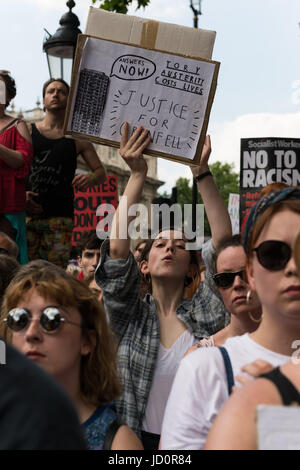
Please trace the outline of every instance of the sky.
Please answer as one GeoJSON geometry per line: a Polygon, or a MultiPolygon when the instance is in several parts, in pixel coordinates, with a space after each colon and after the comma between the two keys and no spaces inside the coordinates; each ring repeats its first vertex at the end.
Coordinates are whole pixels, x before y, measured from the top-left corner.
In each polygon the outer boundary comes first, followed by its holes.
{"type": "MultiPolygon", "coordinates": [[[[212,146],[211,162],[219,161],[233,164],[235,171],[239,172],[240,146],[240,139],[250,137],[300,137],[300,1],[294,0],[202,0],[201,5],[202,15],[199,16],[199,28],[216,31],[216,39],[212,59],[221,62],[217,89],[211,113],[208,132],[211,136],[212,146]]],[[[0,68],[10,70],[17,83],[17,96],[14,102],[16,109],[32,109],[36,104],[37,98],[41,99],[41,86],[49,77],[45,54],[41,51],[46,28],[52,35],[59,26],[59,20],[64,13],[68,11],[65,0],[0,0],[0,68]]],[[[152,0],[146,9],[136,10],[136,4],[130,8],[130,14],[191,27],[193,26],[193,16],[190,6],[190,0],[152,0]]],[[[166,182],[161,190],[170,191],[179,177],[190,177],[190,170],[187,166],[160,159],[158,163],[158,178],[166,182]]],[[[80,29],[84,32],[89,7],[93,5],[91,0],[77,0],[73,11],[81,21],[80,29]]]]}

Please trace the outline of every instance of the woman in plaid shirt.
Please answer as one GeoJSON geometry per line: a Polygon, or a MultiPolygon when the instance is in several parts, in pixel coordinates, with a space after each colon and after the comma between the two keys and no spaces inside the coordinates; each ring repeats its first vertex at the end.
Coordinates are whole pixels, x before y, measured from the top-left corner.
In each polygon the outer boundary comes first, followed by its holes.
{"type": "MultiPolygon", "coordinates": [[[[206,278],[191,301],[183,298],[183,294],[187,279],[192,277],[195,270],[195,255],[185,248],[186,240],[181,230],[163,230],[154,240],[150,240],[149,257],[140,264],[142,274],[151,282],[151,293],[141,300],[139,294],[140,270],[130,250],[130,237],[118,237],[120,227],[128,213],[128,208],[140,201],[148,169],[142,153],[150,142],[149,132],[140,126],[129,139],[129,125],[125,123],[119,152],[132,171],[124,193],[127,198],[127,206],[121,201],[115,215],[110,240],[105,241],[102,246],[100,263],[96,271],[96,281],[103,291],[103,299],[113,329],[119,340],[118,360],[124,395],[116,402],[118,414],[126,423],[142,437],[145,449],[155,449],[158,445],[164,410],[173,379],[181,359],[188,348],[202,337],[211,335],[225,326],[226,311],[223,304],[216,295],[216,290],[211,276],[214,271],[213,253],[222,239],[231,235],[231,222],[223,200],[219,193],[208,167],[208,160],[211,150],[209,137],[206,138],[199,167],[192,168],[193,176],[198,178],[198,188],[202,195],[212,232],[212,241],[207,242],[202,249],[202,255],[207,267],[206,278]]],[[[127,217],[127,228],[134,218],[135,217],[127,217]]]]}

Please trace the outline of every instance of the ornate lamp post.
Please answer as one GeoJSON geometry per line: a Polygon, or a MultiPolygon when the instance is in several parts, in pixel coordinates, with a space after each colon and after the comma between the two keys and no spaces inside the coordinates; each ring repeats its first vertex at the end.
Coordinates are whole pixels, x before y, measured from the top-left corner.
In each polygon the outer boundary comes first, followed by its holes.
{"type": "Polygon", "coordinates": [[[75,52],[77,41],[77,37],[81,32],[79,28],[80,23],[78,17],[71,11],[74,7],[76,3],[72,0],[65,3],[70,10],[62,16],[60,20],[60,26],[52,36],[46,29],[47,37],[43,44],[43,49],[46,53],[50,77],[57,78],[63,78],[66,82],[70,83],[75,52]]]}
{"type": "MultiPolygon", "coordinates": [[[[198,199],[198,191],[197,184],[195,180],[193,180],[192,197],[192,229],[194,233],[196,229],[196,207],[198,199]]],[[[201,9],[201,0],[197,0],[199,1],[195,2],[192,0],[190,0],[190,7],[192,10],[194,14],[194,19],[193,17],[194,23],[194,27],[198,29],[198,16],[202,14],[201,9]],[[194,3],[198,3],[198,9],[194,4],[194,3]]]]}

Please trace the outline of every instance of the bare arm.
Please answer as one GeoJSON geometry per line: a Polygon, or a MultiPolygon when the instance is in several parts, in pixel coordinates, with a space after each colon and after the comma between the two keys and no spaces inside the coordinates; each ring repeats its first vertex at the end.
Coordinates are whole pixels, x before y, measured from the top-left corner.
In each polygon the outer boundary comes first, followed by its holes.
{"type": "Polygon", "coordinates": [[[103,183],[106,178],[106,172],[104,167],[100,160],[94,147],[90,142],[80,141],[76,141],[77,152],[80,153],[83,158],[93,173],[79,174],[74,177],[72,184],[77,186],[82,190],[86,189],[91,186],[103,183]]]}
{"type": "MultiPolygon", "coordinates": [[[[0,145],[0,158],[11,168],[16,169],[21,168],[24,164],[24,159],[22,153],[16,150],[13,150],[8,148],[1,144],[0,145]]],[[[20,134],[30,143],[31,143],[31,138],[28,129],[26,125],[22,120],[21,122],[19,122],[17,127],[20,134]]]]}
{"type": "Polygon", "coordinates": [[[148,131],[141,126],[136,130],[130,138],[128,138],[128,132],[129,128],[128,123],[125,123],[122,134],[120,148],[120,154],[131,170],[131,174],[126,186],[123,196],[127,197],[127,204],[125,197],[121,198],[118,208],[114,216],[110,241],[110,254],[111,258],[120,258],[127,259],[130,248],[130,237],[128,233],[128,226],[134,217],[128,217],[128,207],[139,202],[141,197],[148,169],[147,164],[143,157],[142,153],[150,142],[150,138],[148,131]],[[122,238],[122,232],[120,231],[121,221],[126,225],[125,238],[122,238]]]}
{"type": "Polygon", "coordinates": [[[236,390],[226,403],[214,422],[208,435],[204,450],[253,450],[257,448],[256,417],[256,408],[258,404],[275,405],[282,405],[280,397],[275,387],[267,379],[259,379],[246,385],[242,389],[236,390]]]}
{"type": "MultiPolygon", "coordinates": [[[[227,208],[212,176],[206,176],[197,183],[198,189],[202,197],[211,230],[213,247],[216,249],[224,238],[232,236],[232,229],[231,222],[227,208]]],[[[200,161],[200,165],[197,167],[191,167],[192,174],[195,177],[209,170],[208,162],[211,151],[210,135],[206,137],[200,161]]]]}
{"type": "Polygon", "coordinates": [[[111,450],[144,450],[143,446],[141,442],[137,436],[128,426],[124,425],[118,429],[118,430],[112,443],[111,450]]]}

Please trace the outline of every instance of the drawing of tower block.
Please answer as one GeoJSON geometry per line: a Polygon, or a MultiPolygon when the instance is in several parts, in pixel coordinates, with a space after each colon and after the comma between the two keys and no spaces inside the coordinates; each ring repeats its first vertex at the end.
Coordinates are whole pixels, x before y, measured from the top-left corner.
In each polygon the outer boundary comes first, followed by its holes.
{"type": "Polygon", "coordinates": [[[90,135],[99,136],[103,119],[102,115],[104,110],[109,84],[109,77],[102,72],[89,69],[83,69],[80,73],[72,121],[72,131],[90,135]]]}

